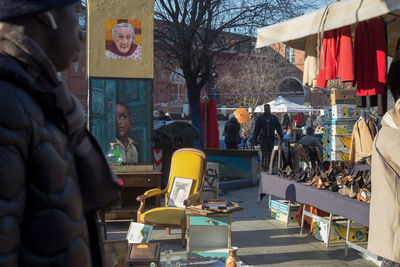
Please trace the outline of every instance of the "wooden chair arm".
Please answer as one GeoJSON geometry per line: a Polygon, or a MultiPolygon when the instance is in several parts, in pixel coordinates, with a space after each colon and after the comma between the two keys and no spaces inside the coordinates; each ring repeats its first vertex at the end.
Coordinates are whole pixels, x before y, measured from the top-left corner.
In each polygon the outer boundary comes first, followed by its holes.
{"type": "Polygon", "coordinates": [[[166,193],[168,189],[164,189],[162,190],[158,188],[154,188],[156,189],[151,189],[146,191],[143,195],[138,196],[136,199],[137,201],[141,202],[139,208],[137,212],[137,222],[141,223],[141,213],[144,212],[145,206],[145,201],[146,199],[157,195],[161,195],[166,193]]]}
{"type": "Polygon", "coordinates": [[[185,200],[184,199],[184,204],[186,207],[193,204],[194,203],[198,203],[201,196],[201,192],[197,192],[191,195],[185,200]]]}
{"type": "Polygon", "coordinates": [[[142,195],[137,196],[136,200],[140,202],[141,202],[141,201],[154,196],[163,194],[165,190],[162,190],[158,188],[156,188],[148,190],[142,195]]]}

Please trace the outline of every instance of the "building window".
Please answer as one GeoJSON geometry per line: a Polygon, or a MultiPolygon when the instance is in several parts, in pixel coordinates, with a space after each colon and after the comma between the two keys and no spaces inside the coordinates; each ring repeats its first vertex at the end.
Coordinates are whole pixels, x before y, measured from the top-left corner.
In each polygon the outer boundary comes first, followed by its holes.
{"type": "Polygon", "coordinates": [[[163,70],[161,70],[161,74],[160,77],[161,75],[161,80],[164,80],[165,76],[165,71],[163,70]]]}
{"type": "Polygon", "coordinates": [[[294,64],[295,62],[295,49],[288,46],[286,46],[285,49],[285,57],[289,63],[294,64]]]}

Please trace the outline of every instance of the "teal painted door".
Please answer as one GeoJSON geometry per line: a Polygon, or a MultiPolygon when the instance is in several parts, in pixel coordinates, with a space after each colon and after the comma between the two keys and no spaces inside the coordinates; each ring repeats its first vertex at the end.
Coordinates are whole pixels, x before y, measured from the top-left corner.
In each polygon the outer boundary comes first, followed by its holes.
{"type": "Polygon", "coordinates": [[[92,79],[91,82],[91,132],[98,142],[105,153],[107,153],[110,147],[110,142],[115,142],[116,138],[115,126],[116,124],[115,108],[116,102],[116,80],[92,79]]]}
{"type": "Polygon", "coordinates": [[[152,131],[151,133],[152,117],[151,101],[152,81],[150,80],[125,80],[117,80],[117,102],[125,104],[128,108],[130,114],[132,125],[129,135],[132,138],[138,143],[137,148],[139,156],[139,163],[145,163],[152,164],[152,131]]]}
{"type": "Polygon", "coordinates": [[[105,153],[109,150],[110,143],[116,141],[116,103],[121,103],[128,107],[132,124],[132,127],[129,132],[128,135],[138,143],[137,148],[139,156],[138,160],[138,164],[153,164],[152,141],[152,111],[151,107],[152,99],[152,80],[124,79],[96,79],[90,80],[91,92],[91,132],[99,143],[105,153]]]}

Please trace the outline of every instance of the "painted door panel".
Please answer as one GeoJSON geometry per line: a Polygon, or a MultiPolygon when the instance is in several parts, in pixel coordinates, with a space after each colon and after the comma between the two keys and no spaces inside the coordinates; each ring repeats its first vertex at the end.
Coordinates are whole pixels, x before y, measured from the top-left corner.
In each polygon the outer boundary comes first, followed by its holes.
{"type": "Polygon", "coordinates": [[[92,125],[91,129],[92,133],[106,154],[109,149],[111,142],[115,142],[115,103],[116,85],[116,81],[111,80],[97,79],[91,79],[91,91],[92,95],[91,99],[92,101],[91,106],[92,110],[91,115],[92,125]],[[113,128],[109,126],[114,125],[113,128]]]}
{"type": "Polygon", "coordinates": [[[152,164],[152,133],[151,129],[152,121],[151,105],[152,87],[152,80],[122,79],[99,79],[95,78],[90,80],[91,88],[91,131],[105,152],[109,150],[109,143],[116,141],[116,120],[115,109],[116,103],[121,103],[126,105],[129,111],[132,124],[132,128],[129,132],[129,136],[138,143],[137,148],[139,155],[139,164],[152,164]]]}

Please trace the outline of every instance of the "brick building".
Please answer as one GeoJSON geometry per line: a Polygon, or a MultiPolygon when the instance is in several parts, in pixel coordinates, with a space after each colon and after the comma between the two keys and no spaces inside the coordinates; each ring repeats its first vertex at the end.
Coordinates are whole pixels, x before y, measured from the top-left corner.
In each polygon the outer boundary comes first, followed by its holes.
{"type": "MultiPolygon", "coordinates": [[[[154,110],[163,110],[166,112],[180,114],[189,112],[185,81],[182,76],[175,73],[182,73],[182,70],[177,67],[174,72],[169,71],[164,65],[157,55],[157,50],[154,59],[154,69],[153,100],[154,110]]],[[[322,106],[322,92],[318,91],[312,91],[308,88],[302,85],[302,79],[304,64],[304,51],[296,50],[284,45],[279,45],[280,49],[276,52],[288,61],[285,70],[285,76],[278,85],[276,91],[277,96],[281,94],[292,101],[301,104],[308,102],[315,106],[322,106]]],[[[87,110],[87,92],[86,69],[86,43],[83,42],[79,60],[75,63],[67,70],[61,74],[63,79],[72,91],[80,100],[85,110],[87,110]]],[[[223,60],[227,57],[239,56],[255,46],[251,42],[245,46],[239,46],[220,55],[221,58],[215,60],[223,60]]],[[[217,106],[225,105],[226,98],[230,93],[227,88],[218,88],[217,102],[217,106]]],[[[230,68],[232,63],[228,63],[218,67],[215,72],[223,72],[223,68],[230,68]]]]}

